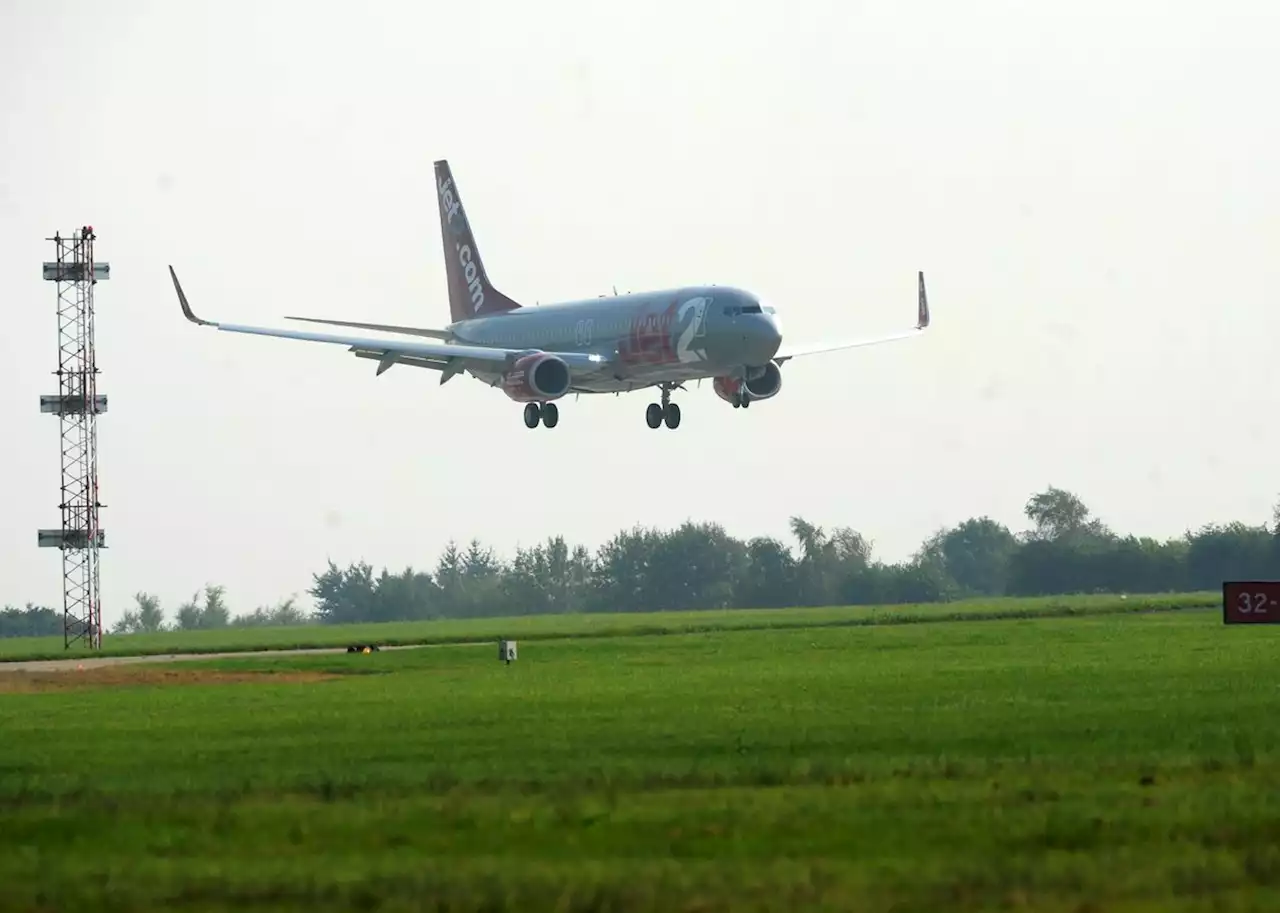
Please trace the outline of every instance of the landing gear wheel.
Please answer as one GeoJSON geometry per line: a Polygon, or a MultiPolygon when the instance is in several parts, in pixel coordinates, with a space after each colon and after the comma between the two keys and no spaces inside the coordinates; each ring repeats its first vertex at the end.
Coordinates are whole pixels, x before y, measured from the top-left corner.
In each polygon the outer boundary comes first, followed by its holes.
{"type": "Polygon", "coordinates": [[[656,429],[662,424],[664,416],[664,410],[662,406],[657,403],[650,403],[646,410],[646,422],[649,428],[656,429]]]}
{"type": "Polygon", "coordinates": [[[537,403],[527,403],[524,409],[524,422],[529,429],[537,427],[541,418],[541,410],[537,403]]]}
{"type": "Polygon", "coordinates": [[[558,406],[554,403],[544,403],[541,408],[542,420],[545,427],[550,428],[554,428],[558,423],[558,406]]]}
{"type": "Polygon", "coordinates": [[[681,416],[681,411],[678,404],[668,402],[664,411],[664,418],[667,428],[674,430],[679,427],[681,416]]]}

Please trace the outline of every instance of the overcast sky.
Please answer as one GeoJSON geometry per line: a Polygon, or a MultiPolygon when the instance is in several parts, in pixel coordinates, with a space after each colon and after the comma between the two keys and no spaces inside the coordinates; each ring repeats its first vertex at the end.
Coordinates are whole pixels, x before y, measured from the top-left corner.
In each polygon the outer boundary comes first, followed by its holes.
{"type": "Polygon", "coordinates": [[[92,223],[113,278],[97,288],[100,383],[111,410],[99,420],[105,622],[115,621],[140,589],[157,593],[168,611],[207,582],[224,583],[237,613],[304,591],[327,560],[430,568],[447,539],[478,537],[505,553],[558,532],[595,548],[621,527],[716,519],[736,535],[786,534],[789,515],[863,530],[884,559],[901,560],[937,527],[985,513],[1020,529],[1027,495],[1051,483],[1076,491],[1114,528],[1164,537],[1216,520],[1266,521],[1280,488],[1276,364],[1280,357],[1280,173],[1277,169],[1280,7],[1273,0],[1077,2],[698,2],[238,3],[6,1],[0,4],[0,443],[0,603],[61,603],[58,553],[36,548],[36,529],[58,525],[58,419],[38,412],[39,395],[56,392],[55,288],[39,278],[53,232],[92,223]],[[215,333],[182,320],[165,267],[173,262],[198,313],[214,319],[282,325],[289,314],[442,326],[449,316],[430,164],[449,158],[495,285],[528,303],[701,282],[744,285],[771,298],[793,343],[901,329],[915,321],[915,270],[925,269],[935,323],[924,339],[788,362],[781,395],[742,412],[715,398],[708,384],[677,395],[685,416],[678,432],[645,427],[646,393],[563,401],[559,428],[526,430],[519,405],[468,377],[439,388],[436,373],[400,367],[382,376],[340,347],[215,333]]]}

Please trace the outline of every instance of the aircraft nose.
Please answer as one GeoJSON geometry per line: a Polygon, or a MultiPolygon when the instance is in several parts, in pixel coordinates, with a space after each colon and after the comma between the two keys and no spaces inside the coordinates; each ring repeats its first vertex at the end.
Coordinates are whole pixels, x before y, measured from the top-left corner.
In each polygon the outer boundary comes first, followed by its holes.
{"type": "Polygon", "coordinates": [[[782,338],[781,328],[776,317],[772,315],[767,315],[766,319],[768,326],[768,340],[771,347],[770,352],[770,358],[777,352],[781,344],[782,338]]]}
{"type": "Polygon", "coordinates": [[[772,315],[752,315],[756,317],[752,322],[748,336],[753,356],[753,361],[758,364],[762,364],[770,360],[779,349],[782,338],[780,328],[772,315]]]}

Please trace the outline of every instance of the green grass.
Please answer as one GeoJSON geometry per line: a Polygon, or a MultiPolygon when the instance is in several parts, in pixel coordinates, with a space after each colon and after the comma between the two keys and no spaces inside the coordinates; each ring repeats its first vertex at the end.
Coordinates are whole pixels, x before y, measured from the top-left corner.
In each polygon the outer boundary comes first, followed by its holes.
{"type": "Polygon", "coordinates": [[[1186,594],[1069,596],[1028,599],[1009,598],[881,607],[839,607],[754,610],[556,615],[507,618],[328,626],[312,626],[167,632],[148,635],[104,635],[101,654],[81,649],[65,650],[61,637],[0,639],[0,662],[96,655],[143,655],[233,652],[331,647],[371,641],[386,645],[441,644],[495,641],[501,637],[535,640],[688,633],[717,630],[753,630],[940,621],[1096,614],[1221,607],[1220,592],[1186,594]]]}
{"type": "Polygon", "coordinates": [[[329,681],[90,688],[0,698],[0,909],[339,910],[941,910],[1134,911],[1275,909],[1280,902],[1279,630],[1224,627],[1214,613],[1177,612],[919,625],[842,627],[528,642],[512,667],[473,649],[196,661],[182,664],[182,673],[302,670],[334,672],[329,681]]]}

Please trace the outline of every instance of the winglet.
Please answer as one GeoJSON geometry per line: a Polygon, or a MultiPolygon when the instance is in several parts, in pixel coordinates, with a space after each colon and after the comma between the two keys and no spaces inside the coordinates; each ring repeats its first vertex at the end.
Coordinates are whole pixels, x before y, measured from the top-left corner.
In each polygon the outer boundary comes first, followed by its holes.
{"type": "Polygon", "coordinates": [[[171,276],[184,316],[190,321],[198,325],[213,326],[218,326],[215,322],[204,320],[196,316],[190,307],[186,297],[172,266],[170,264],[169,269],[171,276]]]}
{"type": "Polygon", "coordinates": [[[923,271],[919,271],[918,276],[918,321],[916,327],[919,331],[928,327],[930,323],[930,314],[923,271]]]}

